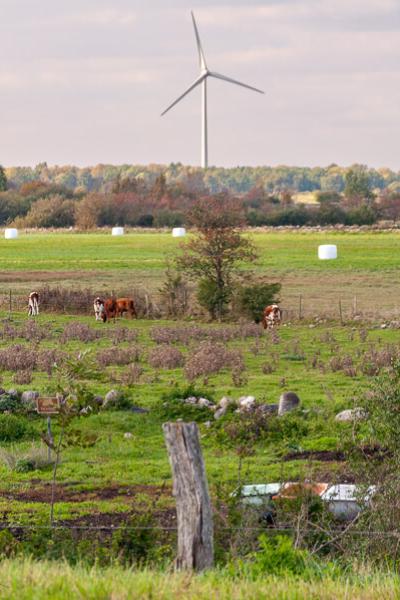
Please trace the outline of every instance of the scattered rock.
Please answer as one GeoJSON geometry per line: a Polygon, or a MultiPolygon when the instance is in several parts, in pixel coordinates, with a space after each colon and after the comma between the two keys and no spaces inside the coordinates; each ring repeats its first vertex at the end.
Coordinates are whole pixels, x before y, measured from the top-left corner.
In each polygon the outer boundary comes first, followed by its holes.
{"type": "Polygon", "coordinates": [[[39,396],[39,392],[35,391],[27,390],[29,391],[24,391],[21,396],[21,401],[25,408],[27,408],[33,410],[36,408],[36,400],[39,396]]]}
{"type": "Polygon", "coordinates": [[[363,420],[367,418],[367,415],[364,409],[359,407],[352,409],[347,409],[342,411],[335,416],[335,421],[340,422],[353,422],[357,420],[363,420]]]}
{"type": "Polygon", "coordinates": [[[104,401],[103,397],[99,395],[97,395],[94,397],[94,401],[100,406],[103,405],[104,401]]]}
{"type": "Polygon", "coordinates": [[[262,414],[268,415],[269,414],[278,414],[279,404],[274,403],[276,404],[262,404],[257,407],[257,410],[262,414]]]}
{"type": "Polygon", "coordinates": [[[130,432],[125,432],[124,435],[124,439],[132,439],[134,437],[132,433],[130,432]]]}
{"type": "Polygon", "coordinates": [[[238,401],[239,411],[251,411],[255,409],[256,407],[256,400],[254,396],[241,396],[238,401]]]}
{"type": "Polygon", "coordinates": [[[151,412],[147,409],[133,405],[130,409],[133,412],[139,414],[143,414],[151,412]]]}
{"type": "Polygon", "coordinates": [[[279,400],[278,415],[281,416],[297,408],[300,404],[300,400],[296,393],[290,391],[282,393],[279,400]]]}
{"type": "Polygon", "coordinates": [[[15,389],[11,389],[6,392],[10,397],[18,398],[19,395],[17,390],[15,389]]]}
{"type": "Polygon", "coordinates": [[[219,407],[214,413],[214,419],[218,420],[219,419],[225,415],[227,411],[227,407],[219,407]]]}

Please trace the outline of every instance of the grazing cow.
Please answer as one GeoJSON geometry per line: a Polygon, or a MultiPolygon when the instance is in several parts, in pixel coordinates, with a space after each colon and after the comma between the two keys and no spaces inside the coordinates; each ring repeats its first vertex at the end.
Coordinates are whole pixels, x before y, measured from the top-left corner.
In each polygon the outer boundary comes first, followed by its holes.
{"type": "Polygon", "coordinates": [[[136,317],[137,319],[137,313],[135,307],[134,302],[132,298],[121,298],[116,300],[116,317],[121,316],[125,312],[129,314],[131,318],[136,317]]]}
{"type": "Polygon", "coordinates": [[[39,313],[39,293],[35,291],[29,294],[28,301],[28,312],[29,316],[37,316],[39,313]]]}
{"type": "Polygon", "coordinates": [[[277,304],[273,304],[268,306],[264,309],[263,314],[262,322],[264,329],[273,329],[281,323],[282,317],[281,310],[277,304]]]}
{"type": "Polygon", "coordinates": [[[97,297],[94,301],[94,306],[93,304],[96,321],[101,321],[105,322],[107,317],[106,318],[105,305],[104,300],[103,300],[99,297],[97,297]]]}
{"type": "Polygon", "coordinates": [[[108,320],[112,318],[115,320],[116,317],[121,317],[125,312],[129,314],[132,319],[134,315],[137,319],[137,315],[133,299],[131,298],[121,298],[117,299],[111,298],[106,300],[104,305],[106,318],[104,320],[108,320]]]}

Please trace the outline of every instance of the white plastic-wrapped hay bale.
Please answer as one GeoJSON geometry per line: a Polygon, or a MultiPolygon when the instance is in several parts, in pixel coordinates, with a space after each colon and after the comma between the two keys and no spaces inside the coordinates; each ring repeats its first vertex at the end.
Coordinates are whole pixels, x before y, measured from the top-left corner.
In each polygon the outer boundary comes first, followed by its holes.
{"type": "Polygon", "coordinates": [[[332,244],[328,244],[324,245],[320,245],[318,248],[318,258],[321,260],[325,260],[336,259],[337,257],[337,246],[332,244]]]}
{"type": "Polygon", "coordinates": [[[113,227],[112,230],[112,236],[120,236],[124,235],[124,228],[122,227],[113,227]]]}
{"type": "Polygon", "coordinates": [[[6,228],[5,231],[5,239],[14,239],[18,238],[18,230],[14,228],[6,228]]]}
{"type": "Polygon", "coordinates": [[[172,236],[175,237],[184,237],[186,234],[186,229],[182,227],[177,227],[172,229],[172,236]]]}

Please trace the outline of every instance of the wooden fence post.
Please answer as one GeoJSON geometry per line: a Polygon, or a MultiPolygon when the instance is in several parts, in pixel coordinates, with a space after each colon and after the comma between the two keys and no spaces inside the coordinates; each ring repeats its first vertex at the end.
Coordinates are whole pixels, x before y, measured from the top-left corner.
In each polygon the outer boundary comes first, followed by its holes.
{"type": "Polygon", "coordinates": [[[178,534],[178,545],[177,556],[175,564],[177,569],[202,570],[213,566],[213,532],[212,511],[203,459],[199,439],[197,423],[174,422],[163,424],[163,430],[173,475],[173,492],[176,499],[178,534]]]}
{"type": "Polygon", "coordinates": [[[339,301],[339,312],[341,325],[343,325],[343,318],[342,303],[340,298],[339,301]]]}

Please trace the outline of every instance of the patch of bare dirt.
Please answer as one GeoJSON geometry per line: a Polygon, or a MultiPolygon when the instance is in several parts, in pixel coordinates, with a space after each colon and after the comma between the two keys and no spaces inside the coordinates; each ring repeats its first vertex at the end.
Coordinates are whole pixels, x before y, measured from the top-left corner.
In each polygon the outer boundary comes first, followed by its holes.
{"type": "MultiPolygon", "coordinates": [[[[140,485],[127,486],[113,485],[106,487],[90,489],[88,490],[76,489],[70,484],[56,484],[54,498],[55,502],[80,502],[102,500],[111,500],[117,498],[130,498],[134,499],[137,495],[145,495],[152,499],[163,496],[172,496],[171,489],[162,486],[140,485]]],[[[47,503],[51,501],[51,496],[52,492],[50,483],[42,484],[39,486],[33,486],[26,490],[20,491],[6,491],[0,490],[0,497],[6,498],[23,502],[40,502],[47,503]]]]}

